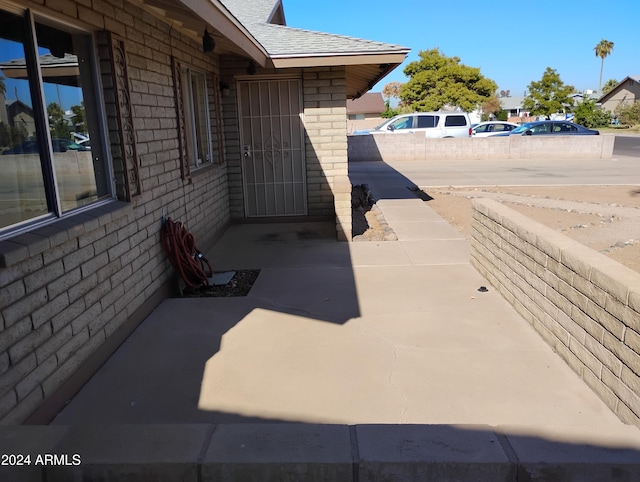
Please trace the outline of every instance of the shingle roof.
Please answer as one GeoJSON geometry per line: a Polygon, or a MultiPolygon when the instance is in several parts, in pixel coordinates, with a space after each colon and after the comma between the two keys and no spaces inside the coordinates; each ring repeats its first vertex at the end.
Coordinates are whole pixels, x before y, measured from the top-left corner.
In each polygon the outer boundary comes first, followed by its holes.
{"type": "Polygon", "coordinates": [[[254,37],[267,51],[271,57],[296,56],[310,56],[391,53],[407,53],[409,49],[398,45],[385,43],[346,36],[294,28],[283,25],[268,23],[269,17],[281,4],[279,0],[221,0],[225,6],[249,31],[254,37]]]}
{"type": "Polygon", "coordinates": [[[385,104],[381,92],[370,92],[362,95],[360,98],[352,100],[347,100],[347,114],[367,114],[380,113],[385,110],[385,104]]]}

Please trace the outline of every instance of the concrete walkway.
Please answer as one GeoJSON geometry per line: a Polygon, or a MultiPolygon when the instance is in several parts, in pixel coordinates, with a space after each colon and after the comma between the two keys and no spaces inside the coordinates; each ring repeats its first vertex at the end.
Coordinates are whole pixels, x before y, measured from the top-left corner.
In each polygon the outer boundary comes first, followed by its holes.
{"type": "Polygon", "coordinates": [[[330,223],[233,225],[208,255],[216,270],[261,269],[260,276],[247,297],[170,299],[162,303],[53,422],[57,424],[124,423],[169,423],[271,421],[350,424],[369,423],[466,424],[591,427],[595,430],[623,425],[585,384],[579,380],[496,291],[478,292],[487,282],[470,266],[468,242],[425,203],[414,196],[398,181],[378,190],[386,197],[377,203],[400,240],[388,242],[335,243],[330,223]]]}
{"type": "MultiPolygon", "coordinates": [[[[507,475],[475,477],[473,465],[465,465],[470,480],[515,480],[523,463],[571,467],[576,478],[544,480],[608,480],[613,472],[640,475],[640,434],[637,428],[624,425],[469,264],[469,243],[425,203],[409,192],[407,179],[399,174],[378,185],[370,184],[385,218],[398,236],[398,241],[337,243],[332,223],[233,225],[207,255],[216,270],[261,269],[260,275],[247,297],[167,299],[150,315],[51,424],[64,427],[103,426],[114,438],[113,427],[144,424],[152,429],[125,436],[179,440],[183,431],[195,431],[194,463],[202,463],[204,450],[219,464],[220,446],[231,447],[222,455],[238,462],[254,455],[264,463],[289,461],[298,463],[297,455],[284,455],[294,439],[313,453],[346,463],[352,479],[369,480],[363,474],[364,453],[369,453],[371,474],[394,462],[411,464],[423,460],[466,463],[465,455],[502,468],[507,475]],[[242,456],[233,451],[246,445],[254,447],[242,456]],[[162,430],[167,424],[175,424],[170,436],[162,430]],[[289,422],[280,429],[272,428],[278,422],[289,422]],[[287,440],[280,451],[272,445],[287,440]],[[388,424],[407,424],[403,430],[388,424]],[[584,478],[598,472],[603,478],[584,478]],[[450,447],[445,456],[437,450],[450,447]],[[491,448],[498,441],[498,454],[491,448]]],[[[305,475],[304,480],[330,480],[326,473],[315,478],[305,475]]]]}

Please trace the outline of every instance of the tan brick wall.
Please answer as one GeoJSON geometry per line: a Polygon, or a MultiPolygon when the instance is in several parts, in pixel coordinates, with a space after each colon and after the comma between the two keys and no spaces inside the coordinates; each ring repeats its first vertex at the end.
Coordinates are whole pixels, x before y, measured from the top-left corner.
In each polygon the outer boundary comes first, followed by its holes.
{"type": "Polygon", "coordinates": [[[308,191],[307,190],[309,215],[335,215],[338,239],[345,240],[351,238],[351,189],[348,177],[346,123],[346,75],[343,67],[306,69],[303,73],[304,114],[308,191]]]}
{"type": "Polygon", "coordinates": [[[213,165],[193,174],[190,181],[181,180],[170,55],[209,74],[210,97],[215,94],[211,74],[219,72],[217,56],[202,54],[199,45],[133,4],[119,1],[94,1],[91,8],[81,2],[45,1],[47,7],[64,15],[71,23],[78,18],[100,29],[108,28],[124,39],[127,57],[143,193],[128,203],[114,202],[56,222],[50,225],[0,242],[0,360],[0,419],[4,424],[21,422],[48,397],[154,294],[173,278],[173,271],[161,250],[159,233],[163,214],[182,221],[195,236],[198,247],[204,250],[229,221],[229,200],[226,165],[213,165]]]}
{"type": "Polygon", "coordinates": [[[485,199],[473,201],[471,261],[476,268],[517,310],[567,363],[605,402],[624,422],[640,426],[640,274],[494,201],[485,199]]]}

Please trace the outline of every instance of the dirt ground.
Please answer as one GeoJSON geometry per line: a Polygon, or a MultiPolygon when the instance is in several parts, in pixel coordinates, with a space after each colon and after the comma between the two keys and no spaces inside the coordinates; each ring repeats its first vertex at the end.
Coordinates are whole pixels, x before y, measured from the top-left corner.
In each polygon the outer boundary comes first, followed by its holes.
{"type": "Polygon", "coordinates": [[[530,186],[506,187],[451,188],[422,188],[432,199],[426,202],[440,215],[468,238],[470,237],[471,215],[471,198],[492,198],[540,223],[561,232],[568,237],[610,257],[636,271],[640,272],[640,186],[530,186]]]}
{"type": "MultiPolygon", "coordinates": [[[[640,273],[640,186],[492,186],[455,188],[423,187],[422,191],[428,196],[421,195],[434,210],[469,239],[471,230],[471,198],[488,198],[496,200],[538,222],[556,230],[577,241],[623,264],[640,273]]],[[[354,241],[385,240],[394,240],[380,212],[374,205],[373,209],[365,212],[361,209],[354,209],[354,241]]]]}

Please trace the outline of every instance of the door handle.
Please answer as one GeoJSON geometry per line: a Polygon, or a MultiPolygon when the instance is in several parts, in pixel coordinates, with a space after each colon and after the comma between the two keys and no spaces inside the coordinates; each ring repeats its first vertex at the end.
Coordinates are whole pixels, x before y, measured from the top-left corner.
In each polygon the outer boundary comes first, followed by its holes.
{"type": "Polygon", "coordinates": [[[250,145],[244,145],[243,148],[243,156],[246,157],[251,157],[251,154],[250,145]]]}

